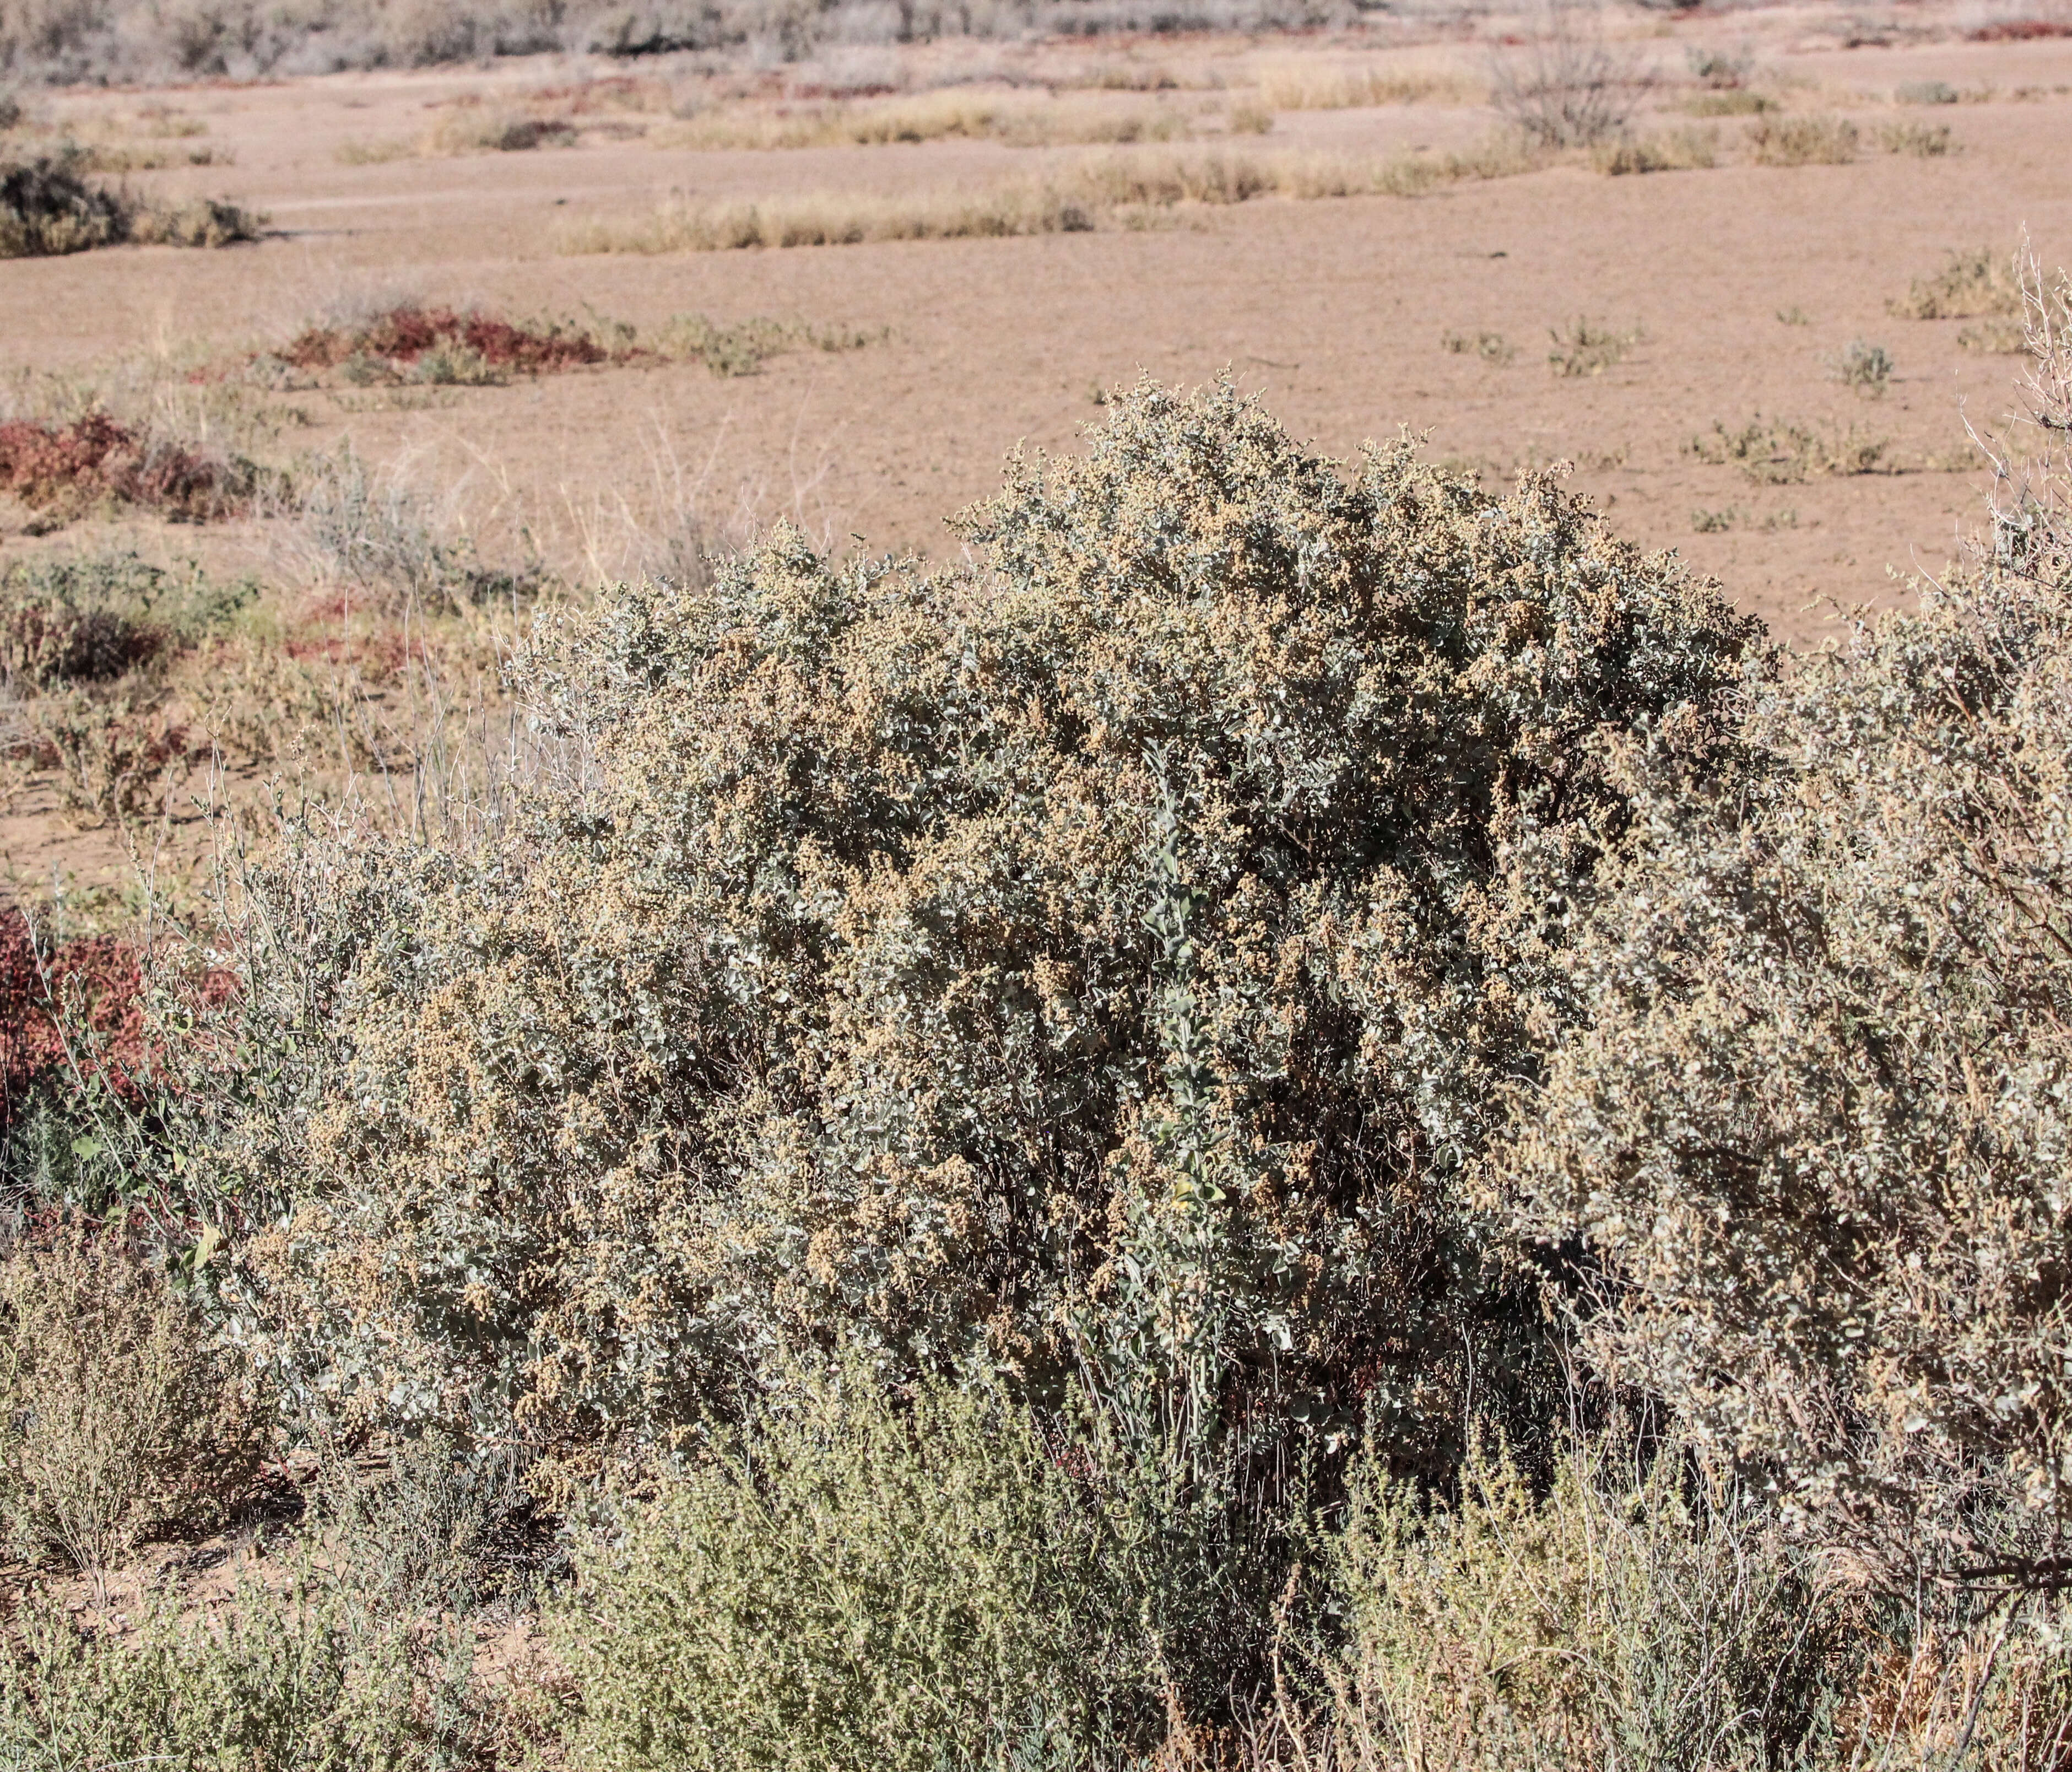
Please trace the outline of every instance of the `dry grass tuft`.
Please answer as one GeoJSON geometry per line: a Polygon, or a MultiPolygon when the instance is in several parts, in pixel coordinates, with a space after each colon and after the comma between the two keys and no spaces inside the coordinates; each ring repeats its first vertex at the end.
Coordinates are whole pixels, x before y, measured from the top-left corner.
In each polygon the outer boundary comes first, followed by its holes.
{"type": "Polygon", "coordinates": [[[1942,158],[1960,151],[1949,126],[1910,121],[1881,125],[1874,133],[1878,146],[1885,153],[1921,158],[1942,158]]]}
{"type": "Polygon", "coordinates": [[[1746,135],[1756,163],[1766,166],[1794,167],[1811,164],[1847,164],[1856,159],[1860,134],[1853,123],[1833,116],[1822,115],[1760,120],[1750,125],[1746,135]]]}
{"type": "Polygon", "coordinates": [[[1378,67],[1318,67],[1311,58],[1291,58],[1261,63],[1256,78],[1260,101],[1278,110],[1358,109],[1428,102],[1463,106],[1486,101],[1487,86],[1461,75],[1394,71],[1378,67]]]}
{"type": "Polygon", "coordinates": [[[1709,169],[1717,166],[1719,142],[1716,130],[1686,128],[1642,138],[1626,138],[1599,146],[1592,150],[1591,162],[1597,171],[1613,176],[1670,171],[1709,169]]]}

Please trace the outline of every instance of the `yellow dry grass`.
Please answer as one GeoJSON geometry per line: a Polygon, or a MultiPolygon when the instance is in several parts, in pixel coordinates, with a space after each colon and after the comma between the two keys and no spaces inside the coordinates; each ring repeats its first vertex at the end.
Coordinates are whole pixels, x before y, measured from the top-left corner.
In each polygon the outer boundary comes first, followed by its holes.
{"type": "Polygon", "coordinates": [[[1247,154],[1222,151],[1113,152],[1090,155],[1046,178],[889,194],[813,191],[714,203],[672,199],[644,217],[588,219],[565,226],[554,241],[561,253],[656,253],[764,246],[817,245],[932,238],[989,237],[1092,230],[1105,219],[1141,224],[1146,215],[1186,204],[1220,207],[1272,195],[1301,201],[1380,194],[1409,197],[1447,183],[1507,177],[1538,169],[1548,158],[1501,138],[1466,154],[1413,154],[1378,159],[1318,153],[1247,154]]]}

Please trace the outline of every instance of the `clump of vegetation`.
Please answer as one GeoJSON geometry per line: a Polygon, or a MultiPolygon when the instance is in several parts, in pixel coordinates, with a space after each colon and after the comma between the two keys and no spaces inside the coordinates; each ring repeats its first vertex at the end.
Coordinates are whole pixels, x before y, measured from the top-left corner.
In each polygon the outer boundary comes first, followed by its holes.
{"type": "Polygon", "coordinates": [[[1540,31],[1523,46],[1499,55],[1490,64],[1490,103],[1504,118],[1528,139],[1544,148],[1590,147],[1617,135],[1625,128],[1636,97],[1646,82],[1633,55],[1613,45],[1594,19],[1567,0],[1556,0],[1544,10],[1540,31]]]}
{"type": "Polygon", "coordinates": [[[883,335],[850,328],[821,327],[759,317],[731,323],[716,321],[701,313],[674,315],[653,333],[650,348],[668,358],[699,361],[717,376],[753,375],[771,357],[799,348],[836,352],[864,347],[883,335]]]}
{"type": "Polygon", "coordinates": [[[249,1479],[257,1465],[261,1416],[240,1388],[227,1359],[210,1344],[191,1306],[112,1239],[85,1241],[68,1232],[46,1248],[18,1247],[0,1264],[0,1502],[16,1544],[35,1557],[54,1550],[100,1583],[146,1529],[196,1522],[249,1479]]]}
{"type": "Polygon", "coordinates": [[[1847,475],[1887,471],[1891,442],[1856,427],[1813,427],[1778,421],[1764,421],[1758,414],[1741,430],[1732,431],[1716,421],[1711,436],[1695,438],[1685,446],[1686,452],[1706,463],[1736,467],[1758,483],[1797,483],[1815,475],[1847,475]]]}
{"type": "Polygon", "coordinates": [[[1959,102],[1959,94],[1953,86],[1939,79],[1903,83],[1894,90],[1894,101],[1901,105],[1954,105],[1959,102]]]}
{"type": "Polygon", "coordinates": [[[115,193],[88,181],[72,153],[0,162],[0,257],[62,255],[113,244],[127,236],[131,210],[115,193]]]}
{"type": "Polygon", "coordinates": [[[1686,64],[1692,75],[1701,85],[1712,91],[1731,91],[1744,88],[1754,70],[1754,58],[1749,51],[1730,51],[1714,47],[1692,45],[1686,49],[1686,64]]]}
{"type": "Polygon", "coordinates": [[[292,368],[306,371],[347,369],[348,378],[363,385],[378,380],[465,381],[493,375],[550,373],[607,361],[613,352],[587,330],[562,323],[519,324],[479,311],[401,306],[349,326],[318,325],[306,328],[273,356],[292,368]]]}
{"type": "MultiPolygon", "coordinates": [[[[1461,1429],[1440,1379],[1485,1321],[1474,1227],[1446,1180],[1487,1126],[1519,999],[1494,981],[1535,965],[1536,909],[1498,913],[1490,821],[1551,821],[1579,868],[1618,802],[1581,738],[1646,717],[1702,747],[1756,631],[1674,564],[1627,550],[1544,478],[1497,500],[1387,448],[1342,476],[1226,389],[1187,401],[1148,386],[1119,404],[1087,458],[1019,463],[1007,491],[964,520],[973,565],[940,576],[887,562],[832,565],[783,535],[704,588],[628,588],[532,669],[537,718],[580,732],[602,773],[549,822],[537,861],[415,853],[372,841],[304,851],[256,881],[294,946],[253,952],[236,1049],[284,1056],[213,1092],[222,1115],[197,1161],[225,1199],[300,1198],[297,1219],[257,1221],[223,1282],[302,1407],[343,1425],[438,1422],[459,1435],[515,1433],[579,1469],[598,1442],[662,1436],[734,1383],[742,1349],[803,1358],[829,1333],[902,1365],[996,1346],[1030,1374],[1079,1374],[1141,1424],[1234,1408],[1334,1412],[1333,1371],[1373,1371],[1367,1400],[1440,1464],[1461,1429]],[[1340,1110],[1392,1134],[1327,1151],[1301,1129],[1340,1110]],[[1235,678],[1203,674],[1244,633],[1257,664],[1235,678]],[[1302,709],[1269,744],[1256,736],[1265,706],[1302,709]],[[1055,1053],[1039,1103],[1018,1054],[1055,1053]],[[649,1007],[598,1018],[583,1005],[625,991],[649,1007]],[[1355,1229],[1380,1189],[1390,1202],[1386,1236],[1355,1229]],[[1264,961],[1294,941],[1318,956],[1292,973],[1264,961]],[[340,915],[356,932],[339,945],[302,919],[340,915]],[[1147,1335],[1171,1350],[1147,1369],[1127,1349],[1147,1335]],[[310,1023],[307,992],[350,1012],[310,1023]]],[[[1508,1330],[1498,1396],[1544,1371],[1508,1330]]]]}
{"type": "Polygon", "coordinates": [[[1746,136],[1757,164],[1776,167],[1792,167],[1811,164],[1848,164],[1856,158],[1860,134],[1853,123],[1830,115],[1763,118],[1749,125],[1746,136]]]}
{"type": "Polygon", "coordinates": [[[152,438],[97,409],[67,424],[50,425],[21,419],[0,423],[0,488],[32,509],[63,519],[105,502],[138,507],[183,520],[206,522],[246,508],[260,483],[260,471],[251,463],[233,457],[217,457],[175,440],[152,438]]]}
{"type": "Polygon", "coordinates": [[[1622,137],[1614,142],[1601,144],[1592,150],[1591,161],[1596,170],[1610,176],[1682,170],[1710,169],[1717,164],[1718,141],[1715,131],[1684,129],[1642,138],[1622,137]]]}
{"type": "Polygon", "coordinates": [[[1881,125],[1876,133],[1878,146],[1887,153],[1922,158],[1943,158],[1959,151],[1949,125],[1906,122],[1881,125]]]}
{"type": "Polygon", "coordinates": [[[424,137],[421,151],[434,155],[456,155],[480,153],[532,151],[545,146],[569,146],[577,139],[574,125],[565,117],[515,111],[483,104],[479,99],[459,101],[443,109],[438,119],[424,137]]]}
{"type": "Polygon", "coordinates": [[[1692,95],[1682,101],[1679,107],[1688,113],[1701,117],[1763,115],[1780,109],[1777,101],[1766,94],[1745,89],[1733,89],[1720,91],[1706,91],[1692,95]]]}
{"type": "Polygon", "coordinates": [[[65,254],[126,242],[212,248],[257,240],[263,229],[265,219],[220,199],[199,199],[169,207],[145,204],[92,181],[84,150],[71,147],[26,159],[0,154],[0,258],[65,254]]]}
{"type": "Polygon", "coordinates": [[[1552,344],[1548,360],[1556,375],[1565,377],[1595,376],[1622,360],[1632,348],[1646,340],[1646,329],[1638,323],[1622,331],[1580,315],[1573,323],[1549,330],[1552,344]]]}
{"type": "Polygon", "coordinates": [[[1896,366],[1889,352],[1882,346],[1857,337],[1840,352],[1824,360],[1830,377],[1860,393],[1876,397],[1882,396],[1889,388],[1896,366]]]}
{"type": "Polygon", "coordinates": [[[1786,1524],[1816,1540],[1845,1544],[1893,1591],[1930,1580],[2003,1597],[2057,1589],[2066,1565],[2065,1408],[2057,1361],[2066,1305],[2056,1277],[2068,1208],[2060,1183],[2062,915],[2072,894],[2065,819],[2072,521],[2057,434],[2072,409],[2072,362],[2055,352],[2032,386],[2043,458],[2025,486],[2006,482],[1992,532],[1966,580],[1924,589],[1922,607],[1860,625],[1848,648],[1809,660],[1748,710],[1753,774],[1724,795],[1664,769],[1613,890],[1560,961],[1591,1005],[1556,1047],[1538,1112],[1498,1161],[1540,1234],[1581,1237],[1601,1264],[1586,1336],[1602,1369],[1647,1388],[1722,1457],[1774,1472],[1786,1524]]]}
{"type": "Polygon", "coordinates": [[[1499,331],[1483,331],[1472,334],[1449,331],[1443,335],[1441,343],[1449,352],[1458,355],[1473,354],[1486,363],[1498,365],[1507,364],[1516,358],[1517,347],[1507,339],[1499,331]]]}

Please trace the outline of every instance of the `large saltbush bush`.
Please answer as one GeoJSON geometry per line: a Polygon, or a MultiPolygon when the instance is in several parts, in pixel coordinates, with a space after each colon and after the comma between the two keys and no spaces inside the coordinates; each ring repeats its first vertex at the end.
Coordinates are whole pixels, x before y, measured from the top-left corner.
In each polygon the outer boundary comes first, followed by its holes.
{"type": "Polygon", "coordinates": [[[1565,903],[1628,817],[1610,739],[1716,768],[1758,630],[1667,556],[1643,557],[1543,475],[1499,500],[1420,464],[1408,444],[1371,449],[1350,473],[1305,450],[1227,388],[1186,399],[1147,384],[1075,459],[1014,462],[1004,492],[962,518],[968,568],[824,560],[783,535],[699,590],[625,587],[535,660],[529,702],[579,753],[566,786],[539,794],[532,828],[463,853],[312,838],[255,885],[241,1065],[191,1175],[256,1223],[219,1293],[240,1332],[308,1408],[346,1424],[429,1422],[561,1446],[684,1420],[777,1360],[853,1344],[900,1370],[1005,1366],[1042,1396],[1075,1374],[1117,1415],[1161,1430],[1245,1416],[1272,1435],[1290,1413],[1330,1432],[1367,1413],[1409,1462],[1451,1459],[1464,1399],[1500,1412],[1538,1380],[1537,1312],[1494,1268],[1462,1180],[1498,1120],[1565,903]]]}

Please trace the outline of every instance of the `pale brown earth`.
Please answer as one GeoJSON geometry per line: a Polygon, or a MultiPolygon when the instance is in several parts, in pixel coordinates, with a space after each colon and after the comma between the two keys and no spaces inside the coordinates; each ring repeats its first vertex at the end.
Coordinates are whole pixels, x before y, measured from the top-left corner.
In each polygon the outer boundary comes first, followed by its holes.
{"type": "MultiPolygon", "coordinates": [[[[1074,449],[1103,389],[1145,374],[1188,384],[1230,372],[1295,433],[1341,456],[1404,427],[1429,434],[1433,454],[1497,475],[1564,458],[1623,533],[1681,554],[1794,641],[1818,640],[1833,606],[1905,598],[1910,574],[1941,571],[1979,519],[1985,484],[1963,431],[2002,426],[2021,360],[1959,349],[1960,323],[1895,319],[1885,305],[1953,249],[2031,242],[2046,267],[2072,261],[2072,37],[1975,43],[1980,8],[1922,3],[1879,12],[1802,5],[1676,19],[1634,12],[1618,25],[1662,71],[1657,107],[1688,97],[1688,46],[1748,49],[1758,84],[1797,111],[1839,111],[1865,132],[1854,164],[1773,168],[1745,162],[1740,117],[1714,123],[1731,162],[1712,170],[1608,178],[1581,163],[1404,197],[1181,206],[1148,231],[639,256],[557,254],[555,230],[571,216],[639,215],[663,198],[983,184],[1100,150],[954,140],[882,146],[722,151],[666,147],[668,96],[716,89],[687,72],[532,60],[496,67],[45,98],[46,123],[118,133],[150,101],[191,113],[234,163],[132,175],[150,194],[224,193],[267,211],[276,231],[260,245],[210,253],[141,247],[0,265],[0,370],[33,405],[33,372],[94,379],[127,354],[188,364],[278,344],[327,306],[409,298],[524,315],[596,315],[648,327],[676,312],[796,319],[876,335],[861,349],[779,355],[753,376],[722,379],[696,364],[598,368],[498,387],[283,395],[270,447],[280,458],[341,441],[426,493],[491,556],[528,540],[575,581],[627,572],[658,537],[688,525],[724,542],[787,516],[830,547],[953,554],[942,517],[994,487],[1006,451],[1074,449]],[[341,164],[342,146],[413,141],[457,97],[507,103],[623,73],[676,82],[648,109],[586,113],[577,146],[341,164]],[[1889,438],[1906,471],[1764,487],[1684,451],[1692,437],[1754,415],[1856,424],[1889,438]],[[1600,376],[1557,378],[1545,360],[1549,327],[1578,315],[1645,328],[1646,343],[1600,376]],[[1883,400],[1864,399],[1827,378],[1823,360],[1859,336],[1887,347],[1899,368],[1883,400]],[[1893,121],[1950,125],[1959,152],[1930,159],[1879,152],[1874,131],[1893,121]],[[1507,365],[1447,351],[1441,336],[1489,329],[1519,347],[1507,365]],[[1934,78],[1963,91],[1963,104],[1897,106],[1896,86],[1934,78]],[[1731,527],[1700,533],[1693,513],[1733,508],[1731,527]]],[[[1485,76],[1489,48],[1437,25],[1377,52],[1363,39],[1193,39],[873,51],[886,84],[919,88],[971,72],[1017,81],[1172,78],[1165,92],[1074,92],[1072,101],[1133,112],[1177,107],[1208,152],[1264,60],[1485,76]]],[[[1227,143],[1246,154],[1312,147],[1363,155],[1480,142],[1498,120],[1479,104],[1278,112],[1270,134],[1227,143]]],[[[127,541],[154,555],[250,557],[278,575],[293,559],[250,524],[211,537],[146,519],[27,537],[0,512],[0,565],[29,549],[127,541]]],[[[23,804],[0,834],[19,868],[113,857],[23,804]]],[[[800,80],[779,68],[734,82],[775,106],[800,80]]],[[[1690,121],[1667,109],[1642,130],[1690,121]]]]}

